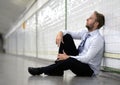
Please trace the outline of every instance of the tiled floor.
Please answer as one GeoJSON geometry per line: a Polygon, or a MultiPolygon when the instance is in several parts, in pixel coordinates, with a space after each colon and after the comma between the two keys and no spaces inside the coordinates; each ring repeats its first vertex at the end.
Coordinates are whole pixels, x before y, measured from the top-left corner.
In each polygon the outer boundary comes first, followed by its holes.
{"type": "Polygon", "coordinates": [[[40,76],[32,76],[27,72],[27,68],[30,66],[43,66],[48,65],[54,62],[42,60],[39,59],[27,58],[24,56],[16,56],[5,54],[0,54],[0,85],[120,85],[120,79],[118,75],[117,78],[113,77],[112,76],[108,74],[110,76],[105,76],[107,75],[106,73],[102,73],[100,76],[96,77],[88,78],[90,77],[75,77],[75,75],[70,71],[65,71],[65,73],[63,77],[61,77],[55,76],[57,77],[51,76],[42,75],[40,76]]]}

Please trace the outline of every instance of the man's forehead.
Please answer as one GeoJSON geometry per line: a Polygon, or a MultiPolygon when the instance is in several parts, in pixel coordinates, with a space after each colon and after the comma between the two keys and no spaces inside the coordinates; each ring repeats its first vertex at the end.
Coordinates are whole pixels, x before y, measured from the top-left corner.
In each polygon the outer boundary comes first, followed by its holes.
{"type": "Polygon", "coordinates": [[[90,17],[95,18],[96,18],[96,16],[94,12],[90,17]]]}

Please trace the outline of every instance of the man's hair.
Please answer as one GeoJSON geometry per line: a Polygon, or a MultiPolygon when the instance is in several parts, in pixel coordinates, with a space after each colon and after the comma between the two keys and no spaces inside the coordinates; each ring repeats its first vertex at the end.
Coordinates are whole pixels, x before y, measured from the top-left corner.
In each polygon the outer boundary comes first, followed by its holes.
{"type": "Polygon", "coordinates": [[[98,28],[99,30],[105,23],[105,18],[103,14],[99,13],[96,11],[93,13],[95,14],[97,18],[96,21],[99,23],[98,28]]]}

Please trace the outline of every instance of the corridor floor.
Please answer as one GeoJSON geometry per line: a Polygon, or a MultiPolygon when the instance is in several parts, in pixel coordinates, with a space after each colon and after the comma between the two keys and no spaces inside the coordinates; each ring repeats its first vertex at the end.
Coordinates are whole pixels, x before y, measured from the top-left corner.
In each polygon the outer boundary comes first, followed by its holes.
{"type": "Polygon", "coordinates": [[[5,54],[0,54],[0,85],[120,85],[120,74],[115,74],[118,76],[113,76],[107,73],[102,72],[99,76],[90,78],[88,77],[77,77],[70,71],[65,71],[64,75],[63,77],[55,76],[48,76],[44,75],[38,76],[32,76],[27,72],[27,68],[30,66],[38,67],[39,66],[45,66],[50,64],[54,62],[50,61],[41,60],[36,58],[33,58],[35,59],[29,57],[21,56],[17,56],[5,54]]]}

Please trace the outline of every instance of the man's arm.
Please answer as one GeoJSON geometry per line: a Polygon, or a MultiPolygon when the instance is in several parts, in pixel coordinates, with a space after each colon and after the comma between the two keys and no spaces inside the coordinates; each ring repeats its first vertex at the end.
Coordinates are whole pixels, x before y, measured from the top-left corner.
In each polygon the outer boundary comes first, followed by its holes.
{"type": "Polygon", "coordinates": [[[79,41],[84,34],[84,32],[85,34],[87,30],[74,31],[68,31],[66,30],[61,32],[63,32],[63,35],[68,34],[70,34],[71,35],[73,39],[79,39],[79,41]]]}
{"type": "Polygon", "coordinates": [[[61,31],[59,32],[58,33],[56,37],[56,43],[58,46],[59,47],[61,42],[65,43],[63,41],[63,32],[61,31]]]}
{"type": "Polygon", "coordinates": [[[66,34],[70,34],[73,38],[74,39],[81,39],[81,35],[82,37],[83,35],[87,30],[83,30],[74,32],[65,30],[63,32],[63,30],[59,32],[58,33],[56,37],[56,43],[59,47],[61,40],[63,43],[63,36],[66,34]]]}
{"type": "Polygon", "coordinates": [[[81,39],[81,35],[82,36],[84,32],[83,31],[79,32],[73,32],[65,30],[66,31],[62,31],[58,32],[57,36],[56,37],[56,43],[58,46],[59,47],[61,42],[65,43],[63,41],[63,36],[66,34],[70,34],[73,38],[74,39],[81,39]]]}

